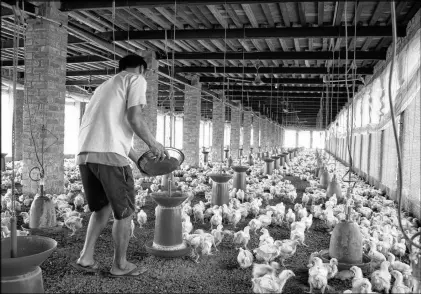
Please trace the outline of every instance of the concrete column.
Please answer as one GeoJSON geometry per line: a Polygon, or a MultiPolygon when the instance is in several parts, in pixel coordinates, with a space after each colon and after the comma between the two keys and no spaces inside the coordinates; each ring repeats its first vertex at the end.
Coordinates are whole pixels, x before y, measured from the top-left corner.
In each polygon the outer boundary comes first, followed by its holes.
{"type": "Polygon", "coordinates": [[[253,143],[252,141],[253,150],[254,152],[258,152],[259,142],[260,123],[260,121],[259,117],[255,114],[253,116],[253,143]]]}
{"type": "Polygon", "coordinates": [[[247,107],[245,109],[244,115],[243,132],[244,130],[243,139],[243,154],[247,155],[248,154],[250,153],[251,139],[252,119],[252,115],[251,108],[247,107]]]}
{"type": "MultiPolygon", "coordinates": [[[[22,173],[23,193],[36,193],[39,185],[29,178],[29,171],[34,167],[39,165],[36,156],[35,147],[40,158],[42,152],[41,147],[43,141],[45,146],[50,146],[48,150],[44,150],[45,192],[49,194],[59,194],[64,192],[64,132],[66,63],[68,34],[65,28],[49,21],[37,19],[27,19],[25,50],[25,100],[23,124],[23,169],[22,173]],[[42,126],[44,126],[47,131],[43,130],[42,126]],[[31,135],[32,128],[33,139],[31,135]]],[[[38,7],[41,15],[67,25],[67,14],[60,12],[57,8],[58,2],[44,2],[38,7]]]]}
{"type": "MultiPolygon", "coordinates": [[[[146,123],[153,136],[156,137],[157,116],[158,112],[157,110],[158,102],[158,62],[156,58],[155,52],[151,51],[145,51],[143,55],[148,67],[148,70],[150,70],[145,78],[147,82],[147,92],[146,90],[147,105],[144,107],[143,112],[144,118],[146,123]]],[[[137,135],[133,135],[133,147],[136,152],[140,155],[149,150],[149,148],[144,141],[140,139],[137,135]]],[[[134,168],[132,171],[135,178],[139,178],[141,175],[138,169],[134,168]]]]}
{"type": "Polygon", "coordinates": [[[310,149],[314,148],[313,147],[313,131],[310,131],[310,149]]]}
{"type": "Polygon", "coordinates": [[[231,124],[230,145],[230,154],[233,160],[238,158],[239,149],[240,145],[240,140],[241,118],[241,106],[239,103],[238,108],[231,108],[231,124]]]}
{"type": "Polygon", "coordinates": [[[186,86],[185,89],[184,114],[183,135],[183,151],[185,155],[185,159],[184,164],[192,166],[199,166],[199,160],[200,152],[199,148],[200,132],[201,103],[201,86],[198,76],[194,76],[192,80],[192,86],[186,86]]]}
{"type": "Polygon", "coordinates": [[[17,161],[22,160],[23,156],[23,122],[24,100],[24,91],[22,90],[18,90],[17,92],[17,96],[15,100],[15,106],[16,110],[15,115],[15,160],[17,161]]]}
{"type": "Polygon", "coordinates": [[[296,134],[296,138],[295,147],[298,147],[299,145],[299,132],[297,129],[296,134]]]}
{"type": "Polygon", "coordinates": [[[225,106],[223,102],[225,101],[225,96],[221,93],[219,95],[219,99],[213,98],[212,122],[212,161],[219,162],[223,161],[224,155],[223,148],[224,150],[224,136],[225,114],[225,106]]]}

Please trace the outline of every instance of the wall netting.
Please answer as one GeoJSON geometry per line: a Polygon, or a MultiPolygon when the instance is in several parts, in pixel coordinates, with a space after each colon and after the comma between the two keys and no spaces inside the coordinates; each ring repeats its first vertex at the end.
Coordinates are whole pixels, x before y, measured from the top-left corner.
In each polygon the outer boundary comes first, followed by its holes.
{"type": "Polygon", "coordinates": [[[361,147],[362,145],[361,152],[361,168],[360,166],[361,171],[367,175],[368,173],[368,164],[369,146],[369,135],[366,134],[361,136],[361,142],[362,140],[361,147]]]}
{"type": "Polygon", "coordinates": [[[397,155],[396,148],[393,131],[393,127],[390,123],[389,126],[383,131],[382,142],[382,160],[381,167],[382,165],[381,180],[382,185],[381,188],[384,189],[394,200],[396,197],[394,191],[396,191],[397,181],[397,155]]]}
{"type": "Polygon", "coordinates": [[[402,147],[401,149],[403,165],[402,167],[403,171],[403,203],[405,210],[409,211],[418,216],[421,210],[420,203],[421,196],[420,193],[420,186],[421,176],[420,172],[421,168],[420,164],[421,160],[421,131],[420,127],[421,123],[420,118],[421,111],[420,106],[420,98],[421,93],[418,90],[418,98],[415,98],[410,105],[403,113],[402,118],[403,125],[402,136],[402,147]]]}
{"type": "Polygon", "coordinates": [[[360,169],[361,147],[360,135],[355,135],[353,141],[354,148],[353,157],[353,166],[358,169],[360,169]]]}
{"type": "Polygon", "coordinates": [[[369,160],[369,183],[372,185],[376,185],[377,188],[378,184],[378,179],[380,179],[380,174],[381,168],[380,170],[381,154],[381,147],[382,133],[378,131],[379,132],[374,132],[370,133],[370,146],[369,155],[370,153],[369,160]]]}

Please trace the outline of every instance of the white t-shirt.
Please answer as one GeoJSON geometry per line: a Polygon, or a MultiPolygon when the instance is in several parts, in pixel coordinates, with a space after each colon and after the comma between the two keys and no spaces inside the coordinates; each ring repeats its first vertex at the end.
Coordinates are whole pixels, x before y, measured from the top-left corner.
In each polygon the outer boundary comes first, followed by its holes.
{"type": "Polygon", "coordinates": [[[132,146],[132,140],[134,133],[128,121],[127,114],[129,108],[133,106],[142,105],[146,105],[146,95],[147,83],[144,77],[123,70],[99,86],[94,93],[86,107],[79,130],[78,145],[78,154],[81,152],[107,152],[116,153],[121,155],[127,157],[132,146]]]}

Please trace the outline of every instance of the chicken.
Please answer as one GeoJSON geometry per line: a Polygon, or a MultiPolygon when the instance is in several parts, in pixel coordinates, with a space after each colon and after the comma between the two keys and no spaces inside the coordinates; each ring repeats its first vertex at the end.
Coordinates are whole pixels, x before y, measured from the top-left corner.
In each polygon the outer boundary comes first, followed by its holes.
{"type": "Polygon", "coordinates": [[[413,291],[403,283],[403,278],[402,273],[396,270],[392,270],[391,273],[391,274],[395,279],[395,281],[392,288],[392,293],[410,293],[413,291]]]}
{"type": "Polygon", "coordinates": [[[248,250],[244,250],[243,248],[239,248],[239,253],[237,257],[237,260],[241,268],[244,269],[250,267],[253,263],[253,254],[248,250]]]}
{"type": "Polygon", "coordinates": [[[280,273],[278,277],[271,275],[265,275],[261,277],[252,279],[253,291],[255,293],[282,293],[284,287],[288,279],[296,275],[290,270],[285,270],[280,273]]]}
{"type": "Polygon", "coordinates": [[[308,213],[306,208],[302,208],[298,210],[297,214],[300,220],[305,217],[307,217],[308,213]]]}
{"type": "Polygon", "coordinates": [[[217,227],[222,224],[222,213],[219,209],[215,211],[214,210],[214,215],[212,216],[210,220],[211,226],[211,230],[213,230],[213,226],[217,227]]]}
{"type": "Polygon", "coordinates": [[[370,250],[368,253],[368,257],[371,259],[370,264],[370,271],[372,271],[378,268],[383,261],[386,261],[386,257],[381,253],[377,251],[376,247],[376,243],[373,241],[372,241],[370,246],[370,250]]]}
{"type": "Polygon", "coordinates": [[[190,220],[190,217],[187,216],[183,222],[182,220],[182,232],[185,233],[189,234],[193,229],[193,225],[190,220]]]}
{"type": "Polygon", "coordinates": [[[399,256],[399,259],[403,256],[405,255],[406,249],[405,239],[402,238],[399,243],[397,240],[392,247],[391,249],[393,254],[396,256],[399,256]]]}
{"type": "Polygon", "coordinates": [[[318,257],[314,257],[313,260],[314,265],[309,269],[309,275],[308,282],[310,286],[310,292],[308,293],[312,293],[314,289],[321,289],[321,293],[324,293],[327,286],[327,282],[328,270],[323,265],[323,264],[322,260],[318,257]]]}
{"type": "Polygon", "coordinates": [[[385,290],[386,293],[389,293],[390,288],[391,276],[388,270],[390,263],[387,261],[383,261],[380,266],[380,269],[375,271],[371,274],[371,283],[374,289],[375,290],[380,291],[385,290]]]}
{"type": "Polygon", "coordinates": [[[276,262],[272,262],[269,264],[261,264],[253,263],[252,277],[254,278],[258,278],[267,274],[275,276],[276,275],[276,271],[280,268],[279,264],[276,262]]]}
{"type": "Polygon", "coordinates": [[[73,204],[75,205],[75,209],[79,209],[79,208],[83,207],[84,203],[84,197],[80,194],[78,194],[74,199],[73,204]]]}
{"type": "Polygon", "coordinates": [[[278,252],[279,250],[277,246],[273,244],[265,244],[261,246],[253,250],[253,251],[256,255],[256,259],[260,261],[264,261],[267,265],[270,261],[272,261],[278,256],[278,252]]]}
{"type": "Polygon", "coordinates": [[[312,214],[308,215],[308,216],[301,219],[302,223],[303,221],[306,227],[306,230],[309,230],[312,225],[313,221],[313,215],[312,214]]]}
{"type": "Polygon", "coordinates": [[[240,209],[232,211],[229,221],[232,225],[233,223],[233,228],[237,228],[237,224],[239,223],[242,218],[242,215],[240,209]]]}
{"type": "Polygon", "coordinates": [[[259,231],[263,234],[259,237],[259,247],[264,245],[267,244],[273,244],[274,242],[274,240],[270,235],[268,230],[264,228],[263,228],[259,231]]]}
{"type": "Polygon", "coordinates": [[[291,208],[289,208],[287,213],[286,216],[286,220],[289,224],[293,224],[291,223],[295,222],[296,217],[294,212],[293,212],[291,208]]]}
{"type": "Polygon", "coordinates": [[[300,245],[307,247],[308,247],[308,245],[304,243],[305,237],[305,235],[304,230],[298,229],[294,230],[293,229],[290,233],[290,239],[292,240],[296,240],[298,241],[300,245]]]}
{"type": "Polygon", "coordinates": [[[202,224],[204,224],[204,213],[202,209],[198,208],[193,208],[193,213],[195,222],[196,222],[200,220],[201,220],[202,224]]]}
{"type": "Polygon", "coordinates": [[[305,207],[306,207],[310,199],[310,197],[308,193],[303,193],[302,198],[302,203],[304,206],[305,207]]]}
{"type": "Polygon", "coordinates": [[[78,229],[82,228],[82,221],[83,219],[79,217],[75,216],[70,216],[69,218],[65,219],[64,224],[66,227],[72,230],[72,234],[69,236],[73,236],[76,232],[78,229]]]}
{"type": "Polygon", "coordinates": [[[24,224],[28,224],[29,222],[29,214],[26,212],[21,212],[20,215],[22,216],[24,224]]]}
{"type": "Polygon", "coordinates": [[[200,256],[197,251],[197,250],[201,244],[202,238],[201,234],[190,234],[184,233],[183,236],[183,238],[189,246],[193,248],[193,250],[191,256],[197,258],[194,260],[196,263],[200,263],[198,261],[200,257],[200,256]]]}
{"type": "Polygon", "coordinates": [[[146,224],[147,220],[147,214],[141,209],[137,214],[137,221],[139,224],[141,229],[142,227],[143,229],[143,225],[146,224]]]}
{"type": "Polygon", "coordinates": [[[395,261],[395,257],[392,253],[388,253],[388,257],[387,259],[390,264],[390,266],[393,270],[397,270],[403,274],[404,276],[408,276],[411,275],[412,271],[412,269],[410,265],[404,263],[399,261],[395,261]]]}
{"type": "Polygon", "coordinates": [[[264,228],[268,226],[272,223],[272,219],[271,217],[273,213],[272,211],[269,211],[265,214],[267,215],[260,215],[258,218],[258,219],[261,223],[264,228]]]}
{"type": "Polygon", "coordinates": [[[247,226],[241,231],[241,230],[235,233],[234,234],[233,239],[233,243],[237,245],[244,246],[245,249],[249,249],[247,247],[247,245],[250,239],[250,232],[249,234],[250,228],[251,227],[247,226]]]}
{"type": "MultiPolygon", "coordinates": [[[[297,247],[298,242],[297,240],[293,240],[289,242],[284,242],[279,245],[278,249],[279,257],[281,261],[282,266],[286,267],[284,263],[285,260],[291,257],[295,254],[296,250],[296,245],[297,247]]],[[[275,244],[277,243],[275,240],[275,244]]]]}
{"type": "Polygon", "coordinates": [[[257,219],[252,219],[248,224],[248,225],[252,231],[256,234],[256,231],[262,227],[262,223],[257,219]]]}
{"type": "Polygon", "coordinates": [[[363,274],[361,268],[360,268],[356,266],[352,266],[350,269],[354,276],[352,282],[352,292],[354,293],[358,293],[360,289],[360,285],[363,279],[363,274]]]}
{"type": "Polygon", "coordinates": [[[243,190],[239,189],[236,194],[237,198],[238,199],[242,202],[244,202],[245,194],[243,190]]]}
{"type": "Polygon", "coordinates": [[[216,247],[217,246],[221,243],[224,237],[224,231],[222,231],[223,227],[222,224],[217,226],[217,229],[213,229],[211,232],[212,236],[213,235],[215,241],[215,248],[217,252],[219,250],[216,247]]]}
{"type": "Polygon", "coordinates": [[[2,225],[1,228],[1,238],[6,238],[10,236],[10,231],[8,227],[4,225],[2,225]]]}

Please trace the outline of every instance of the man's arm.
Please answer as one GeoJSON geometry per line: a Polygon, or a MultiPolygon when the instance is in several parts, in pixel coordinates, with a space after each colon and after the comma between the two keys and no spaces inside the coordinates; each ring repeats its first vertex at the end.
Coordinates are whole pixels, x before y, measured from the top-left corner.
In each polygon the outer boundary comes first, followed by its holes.
{"type": "MultiPolygon", "coordinates": [[[[128,120],[135,134],[141,138],[148,146],[151,151],[156,155],[158,160],[164,159],[165,155],[169,158],[170,157],[168,153],[160,143],[156,141],[155,137],[152,134],[143,118],[142,109],[142,105],[136,105],[138,106],[133,106],[128,109],[128,120]]],[[[128,157],[134,160],[130,157],[130,153],[128,157]]]]}

